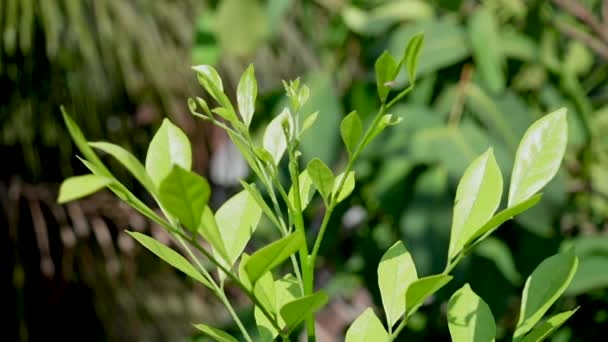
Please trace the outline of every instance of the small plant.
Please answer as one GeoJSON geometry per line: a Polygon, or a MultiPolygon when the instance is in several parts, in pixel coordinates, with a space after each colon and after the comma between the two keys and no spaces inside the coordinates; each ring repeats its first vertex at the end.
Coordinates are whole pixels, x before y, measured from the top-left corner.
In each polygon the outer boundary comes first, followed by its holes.
{"type": "MultiPolygon", "coordinates": [[[[253,170],[261,186],[242,181],[243,190],[229,199],[214,213],[207,205],[211,190],[207,180],[191,171],[191,147],[186,135],[168,120],[164,121],[150,143],[144,165],[120,146],[105,142],[88,142],[74,121],[64,112],[64,118],[70,134],[83,155],[82,161],[92,174],[69,178],[60,186],[59,203],[74,200],[106,187],[146,217],[164,227],[185,250],[187,258],[149,236],[136,232],[127,233],[166,262],[209,288],[224,303],[246,341],[281,339],[285,341],[304,323],[309,341],[315,341],[315,313],[329,301],[323,290],[314,290],[315,261],[331,216],[336,206],[350,195],[355,186],[354,164],[362,150],[387,127],[399,123],[400,119],[388,113],[392,106],[412,90],[416,79],[416,67],[424,36],[419,33],[410,40],[401,59],[397,60],[386,51],[377,59],[375,67],[380,109],[366,129],[357,111],[352,112],[342,120],[340,131],[349,159],[341,173],[336,173],[319,159],[313,159],[301,170],[299,142],[301,136],[316,123],[317,112],[302,118],[301,108],[309,97],[309,88],[297,80],[283,84],[291,104],[267,125],[261,142],[254,141],[249,131],[257,94],[257,85],[252,65],[242,75],[237,91],[237,111],[224,92],[221,79],[215,69],[206,65],[193,67],[201,84],[219,106],[213,108],[202,98],[190,99],[188,103],[192,114],[225,130],[253,170]],[[145,204],[116,179],[93,150],[107,153],[117,159],[143,186],[153,197],[162,211],[163,218],[145,204]],[[224,291],[227,282],[237,286],[253,303],[257,335],[245,328],[224,291]],[[249,255],[243,252],[257,226],[263,214],[282,237],[249,255]],[[302,212],[311,201],[317,192],[325,206],[323,221],[315,237],[306,229],[302,212]],[[389,99],[400,69],[405,69],[409,85],[389,99]],[[279,178],[279,166],[285,158],[289,172],[290,187],[285,187],[279,178]],[[292,272],[279,274],[276,269],[285,263],[289,264],[292,272]]],[[[474,160],[466,170],[457,188],[448,256],[444,273],[418,278],[414,261],[401,241],[396,242],[383,256],[378,268],[378,280],[386,322],[382,323],[370,307],[352,323],[346,334],[346,341],[393,341],[400,333],[423,302],[453,279],[449,274],[464,257],[503,223],[538,203],[541,197],[538,192],[555,176],[564,155],[567,141],[566,111],[561,109],[543,117],[530,127],[520,142],[511,176],[507,207],[496,214],[502,197],[503,179],[491,148],[474,160]]],[[[558,314],[540,322],[545,313],[567,287],[577,268],[577,258],[571,253],[562,253],[551,257],[540,264],[527,280],[522,297],[520,317],[513,337],[515,341],[540,341],[549,335],[574,313],[576,309],[558,314]]],[[[489,341],[495,339],[496,326],[488,305],[466,284],[453,294],[448,305],[448,323],[454,341],[489,341]]],[[[225,332],[204,324],[194,326],[218,341],[233,341],[237,340],[225,332]]]]}

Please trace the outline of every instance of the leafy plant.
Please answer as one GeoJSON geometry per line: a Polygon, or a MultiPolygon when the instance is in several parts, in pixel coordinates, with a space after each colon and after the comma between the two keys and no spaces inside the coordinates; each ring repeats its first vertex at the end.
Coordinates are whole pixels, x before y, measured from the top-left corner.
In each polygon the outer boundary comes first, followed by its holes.
{"type": "MultiPolygon", "coordinates": [[[[244,189],[228,200],[214,213],[208,204],[211,190],[206,180],[191,170],[191,149],[186,134],[166,119],[150,143],[144,166],[129,152],[114,144],[99,142],[88,143],[73,120],[64,112],[64,119],[72,137],[84,157],[82,161],[92,174],[67,179],[60,188],[59,202],[76,199],[106,187],[146,217],[164,227],[183,248],[189,259],[154,239],[138,232],[128,232],[132,237],[168,263],[207,287],[225,304],[245,340],[252,341],[253,337],[236,313],[225,291],[227,282],[236,285],[254,304],[254,314],[260,340],[271,340],[278,337],[286,341],[304,323],[309,340],[315,340],[315,314],[330,300],[325,292],[314,288],[316,259],[334,209],[351,194],[355,186],[354,164],[363,149],[386,128],[401,122],[388,111],[415,87],[417,65],[424,40],[423,34],[416,34],[409,42],[401,58],[397,59],[387,51],[375,63],[377,92],[381,105],[377,113],[366,126],[356,110],[346,116],[340,124],[340,134],[348,152],[348,159],[342,172],[336,173],[320,159],[313,158],[301,169],[300,138],[314,126],[317,114],[303,116],[302,109],[311,91],[298,80],[283,83],[291,106],[286,108],[267,125],[261,141],[254,139],[249,129],[253,117],[257,93],[257,86],[253,65],[246,69],[238,85],[236,109],[224,92],[222,81],[215,69],[207,65],[194,66],[200,84],[220,106],[212,107],[202,98],[190,99],[188,103],[192,114],[225,130],[257,176],[258,183],[241,182],[244,189]],[[93,149],[100,150],[112,156],[129,171],[155,199],[164,216],[158,214],[134,195],[112,175],[93,149]],[[261,220],[263,214],[276,229],[281,237],[250,255],[243,252],[261,220]],[[317,234],[305,227],[303,211],[311,201],[314,193],[318,193],[325,207],[323,219],[317,234]],[[399,89],[395,81],[403,68],[407,76],[407,86],[399,89]],[[287,164],[289,187],[280,178],[283,164],[287,164]],[[284,264],[290,264],[291,272],[279,272],[284,264]],[[200,259],[199,254],[210,262],[209,266],[200,259]]],[[[560,109],[535,122],[527,131],[519,144],[511,177],[507,207],[496,214],[502,198],[503,179],[492,149],[487,150],[470,164],[458,185],[447,262],[443,273],[419,278],[414,261],[403,243],[399,240],[386,251],[378,267],[378,280],[386,321],[385,326],[371,308],[364,311],[346,332],[346,341],[392,341],[401,333],[411,316],[434,294],[452,280],[450,273],[459,262],[503,223],[538,203],[541,196],[538,192],[555,176],[565,152],[567,137],[566,110],[560,109]]],[[[558,314],[539,324],[540,320],[569,284],[577,268],[577,257],[565,251],[546,260],[528,277],[523,294],[520,317],[514,335],[516,341],[540,341],[558,327],[577,309],[558,314]]],[[[450,333],[455,341],[485,341],[494,339],[496,327],[489,307],[467,284],[453,294],[448,306],[448,321],[450,333]]],[[[204,324],[196,324],[196,328],[218,341],[237,340],[225,332],[204,324]]]]}

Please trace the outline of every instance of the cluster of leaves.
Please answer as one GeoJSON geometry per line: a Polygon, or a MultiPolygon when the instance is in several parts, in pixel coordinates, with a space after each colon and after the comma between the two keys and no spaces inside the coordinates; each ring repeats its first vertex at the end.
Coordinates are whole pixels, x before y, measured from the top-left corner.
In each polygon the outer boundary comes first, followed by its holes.
{"type": "MultiPolygon", "coordinates": [[[[254,304],[254,314],[260,338],[268,341],[280,336],[285,341],[305,321],[308,340],[315,340],[314,314],[329,301],[323,290],[314,291],[314,278],[317,255],[334,208],[351,194],[355,186],[354,164],[363,149],[386,128],[401,122],[389,110],[414,88],[417,66],[424,40],[420,33],[411,38],[399,61],[386,51],[375,63],[377,93],[382,105],[366,129],[358,113],[354,111],[343,119],[340,125],[340,133],[349,156],[343,172],[336,174],[319,158],[311,159],[304,170],[300,169],[300,137],[315,125],[317,112],[303,118],[299,116],[310,95],[310,90],[298,80],[283,84],[290,104],[266,126],[261,144],[252,138],[249,129],[255,110],[257,83],[252,65],[242,74],[237,90],[237,112],[224,91],[222,81],[215,69],[207,65],[194,66],[200,84],[220,106],[211,108],[203,98],[189,99],[191,113],[225,130],[259,180],[264,194],[255,183],[242,182],[243,190],[233,196],[214,212],[208,205],[211,190],[207,180],[191,171],[192,150],[187,136],[176,126],[166,119],[150,143],[144,165],[121,146],[105,142],[88,142],[73,120],[65,113],[64,119],[74,141],[84,156],[81,160],[92,173],[67,179],[60,189],[59,202],[71,201],[106,187],[142,214],[167,230],[182,245],[190,260],[155,239],[138,232],[129,232],[131,236],[162,259],[210,289],[226,306],[246,340],[253,339],[234,310],[225,292],[226,281],[235,284],[254,304]],[[125,167],[153,197],[164,215],[160,216],[116,179],[92,149],[109,154],[125,167]],[[244,251],[263,215],[277,228],[280,238],[248,255],[244,251]],[[319,194],[325,207],[322,223],[316,235],[305,226],[302,212],[311,201],[315,193],[319,194]],[[279,168],[286,153],[291,188],[286,188],[280,180],[279,168]],[[406,70],[409,85],[390,97],[402,68],[406,70]],[[273,271],[290,258],[292,272],[279,276],[273,271]],[[313,237],[314,243],[309,245],[306,237],[313,237]],[[202,246],[201,237],[210,247],[202,246]]],[[[512,173],[507,208],[496,213],[502,197],[503,179],[492,149],[487,150],[469,165],[458,186],[446,268],[441,274],[419,278],[412,258],[402,242],[397,242],[386,251],[378,267],[378,281],[387,323],[385,328],[371,309],[364,311],[353,323],[346,333],[346,341],[390,341],[396,338],[423,303],[452,279],[449,273],[476,246],[507,220],[535,205],[540,199],[539,192],[557,173],[566,149],[567,129],[565,108],[541,118],[526,131],[518,148],[512,173]]],[[[558,314],[539,324],[543,316],[572,280],[578,264],[575,254],[564,252],[542,262],[527,280],[524,290],[520,316],[514,335],[515,340],[540,341],[550,334],[574,313],[576,309],[558,314]]],[[[495,339],[495,323],[487,305],[466,284],[453,295],[449,303],[448,320],[451,336],[457,341],[495,339]]],[[[225,332],[204,324],[197,324],[198,329],[221,342],[236,340],[225,332]]]]}

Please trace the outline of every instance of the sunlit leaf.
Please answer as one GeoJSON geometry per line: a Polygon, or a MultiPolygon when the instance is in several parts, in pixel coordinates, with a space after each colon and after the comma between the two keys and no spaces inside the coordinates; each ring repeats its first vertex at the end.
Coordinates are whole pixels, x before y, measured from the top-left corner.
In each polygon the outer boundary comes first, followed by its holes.
{"type": "Polygon", "coordinates": [[[478,296],[474,293],[467,283],[462,288],[455,292],[450,299],[448,305],[448,324],[451,337],[453,341],[464,342],[483,342],[494,341],[496,333],[496,325],[491,311],[488,305],[478,296]]]}
{"type": "MultiPolygon", "coordinates": [[[[355,187],[355,171],[350,171],[346,179],[338,196],[337,195],[336,203],[340,203],[345,199],[351,194],[355,187]]],[[[344,173],[342,173],[335,177],[334,185],[332,192],[333,194],[337,193],[338,189],[337,188],[339,184],[344,176],[344,173]]]]}
{"type": "Polygon", "coordinates": [[[566,322],[578,309],[578,307],[574,309],[553,315],[539,325],[534,328],[530,333],[523,338],[522,342],[540,342],[544,340],[548,337],[566,322]]]}
{"type": "Polygon", "coordinates": [[[255,76],[253,64],[251,64],[242,75],[237,88],[237,100],[240,114],[246,126],[249,127],[254,113],[257,94],[257,82],[255,76]]]}
{"type": "MultiPolygon", "coordinates": [[[[315,192],[315,188],[311,178],[310,177],[306,168],[299,176],[298,182],[300,191],[300,199],[301,209],[305,210],[313,196],[315,192]]],[[[294,191],[293,187],[289,189],[288,198],[292,206],[296,205],[295,204],[294,191]]]]}
{"type": "Polygon", "coordinates": [[[157,187],[159,186],[161,181],[169,174],[174,164],[178,165],[186,170],[190,170],[192,162],[192,153],[190,143],[184,132],[165,118],[162,124],[154,136],[148,148],[145,164],[145,168],[148,174],[157,187]]]}
{"type": "Polygon", "coordinates": [[[382,324],[371,308],[367,308],[350,326],[346,333],[345,342],[381,342],[388,341],[389,336],[382,324]]]}
{"type": "Polygon", "coordinates": [[[284,125],[289,127],[289,131],[293,132],[293,127],[291,115],[289,109],[285,108],[282,112],[269,123],[264,134],[263,143],[264,149],[269,152],[273,159],[275,165],[278,165],[287,147],[287,137],[285,136],[284,125]]]}
{"type": "Polygon", "coordinates": [[[421,278],[411,283],[407,289],[406,294],[406,313],[408,317],[415,312],[428,298],[438,291],[450,281],[454,277],[444,274],[440,274],[436,275],[433,275],[421,278]]]}
{"type": "Polygon", "coordinates": [[[328,199],[334,185],[334,180],[335,178],[330,168],[317,157],[309,162],[306,169],[311,180],[325,201],[328,199]]]}
{"type": "Polygon", "coordinates": [[[568,135],[567,131],[566,108],[561,108],[536,121],[525,133],[517,150],[511,180],[508,203],[509,208],[518,204],[532,196],[546,185],[555,175],[558,171],[565,152],[568,135]]]}
{"type": "Polygon", "coordinates": [[[247,261],[244,267],[250,279],[251,283],[255,284],[262,275],[280,264],[301,248],[305,240],[302,234],[298,232],[295,232],[268,245],[255,252],[247,261]]]}
{"type": "Polygon", "coordinates": [[[348,152],[351,157],[361,137],[363,130],[362,123],[360,118],[356,111],[353,111],[345,117],[342,121],[340,125],[340,130],[343,141],[346,147],[348,152]]]}
{"type": "Polygon", "coordinates": [[[376,79],[378,95],[382,103],[384,103],[392,87],[392,83],[394,80],[395,73],[397,69],[397,63],[392,55],[386,50],[377,60],[375,64],[376,79]]]}
{"type": "Polygon", "coordinates": [[[112,179],[106,177],[93,174],[87,174],[89,175],[76,176],[68,178],[62,182],[59,192],[58,203],[61,204],[69,202],[92,194],[102,189],[112,183],[112,179]]]}
{"type": "Polygon", "coordinates": [[[322,290],[311,295],[298,298],[288,303],[281,307],[280,313],[288,329],[292,330],[295,328],[310,315],[313,314],[324,306],[328,301],[328,297],[322,290]]]}
{"type": "Polygon", "coordinates": [[[223,331],[205,324],[194,324],[194,327],[202,332],[216,341],[221,342],[238,342],[238,340],[227,333],[223,331]]]}
{"type": "Polygon", "coordinates": [[[496,162],[492,149],[488,149],[487,151],[472,162],[466,170],[458,185],[455,201],[451,234],[448,256],[449,259],[453,258],[464,246],[472,240],[477,230],[490,220],[500,203],[503,185],[501,172],[496,162]]]}
{"type": "Polygon", "coordinates": [[[406,291],[408,287],[412,283],[418,279],[415,265],[410,254],[400,240],[389,248],[380,261],[378,268],[378,283],[380,290],[383,305],[389,327],[392,327],[397,320],[404,314],[406,306],[406,291]]]}

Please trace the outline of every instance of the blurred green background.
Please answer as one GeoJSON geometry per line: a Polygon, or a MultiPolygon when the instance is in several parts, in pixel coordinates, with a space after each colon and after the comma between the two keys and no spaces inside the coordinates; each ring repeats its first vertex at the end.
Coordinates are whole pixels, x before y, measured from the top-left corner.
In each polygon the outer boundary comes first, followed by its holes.
{"type": "MultiPolygon", "coordinates": [[[[445,315],[448,296],[466,281],[490,306],[499,326],[498,337],[509,336],[517,321],[519,297],[524,280],[541,260],[561,249],[575,247],[580,260],[579,270],[569,289],[553,310],[582,307],[552,339],[556,341],[599,341],[608,322],[608,131],[608,0],[221,0],[0,0],[0,236],[2,307],[6,311],[2,341],[72,340],[110,341],[169,341],[199,340],[190,323],[205,322],[234,331],[228,314],[208,292],[139,247],[121,231],[127,228],[144,231],[169,242],[165,233],[105,192],[63,207],[55,203],[59,183],[66,177],[84,172],[60,116],[59,106],[64,104],[90,140],[107,140],[123,145],[143,160],[147,144],[162,118],[169,117],[188,133],[194,145],[195,169],[210,179],[215,191],[211,202],[216,206],[238,189],[238,179],[249,177],[246,165],[222,132],[191,118],[185,102],[189,96],[204,96],[189,66],[209,63],[219,69],[228,93],[233,95],[241,72],[253,61],[260,92],[253,129],[269,121],[286,103],[280,80],[301,76],[311,89],[311,99],[302,112],[320,111],[319,122],[301,141],[305,161],[315,155],[339,169],[346,157],[338,135],[340,119],[352,109],[369,118],[378,107],[373,64],[385,48],[399,56],[411,35],[423,30],[425,35],[417,88],[392,112],[405,120],[379,137],[356,165],[358,189],[337,208],[320,253],[316,287],[327,289],[333,300],[320,314],[319,341],[340,341],[347,326],[367,306],[380,304],[375,272],[382,253],[398,238],[411,250],[421,276],[443,271],[456,186],[467,164],[492,145],[504,175],[508,178],[517,144],[526,128],[541,115],[563,106],[568,107],[569,145],[564,165],[537,207],[504,226],[455,270],[456,279],[413,317],[402,338],[410,341],[449,340],[445,315]]],[[[237,290],[229,289],[247,323],[253,328],[250,305],[237,290]]],[[[322,205],[310,205],[306,213],[311,235],[320,224],[322,205]]],[[[250,248],[263,245],[273,234],[262,226],[250,248]]],[[[118,175],[141,196],[145,192],[124,173],[118,175]]]]}

